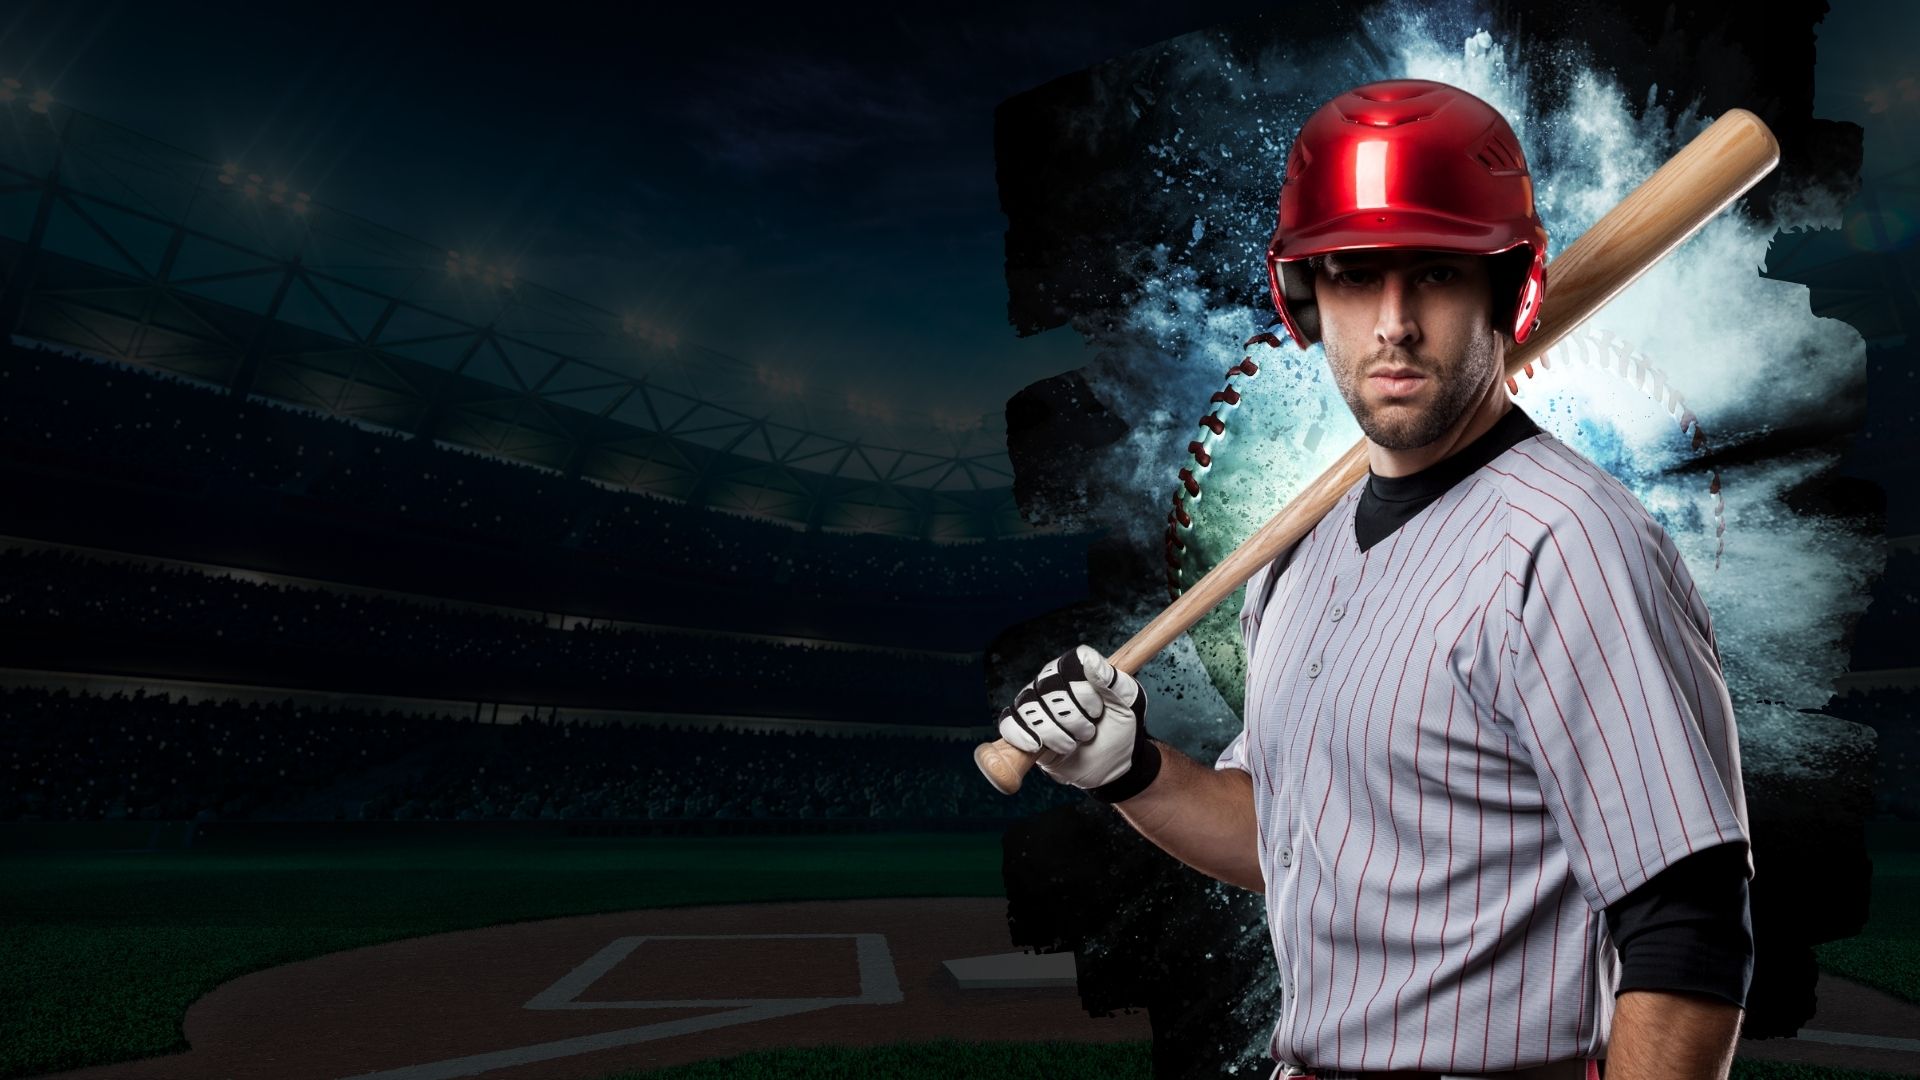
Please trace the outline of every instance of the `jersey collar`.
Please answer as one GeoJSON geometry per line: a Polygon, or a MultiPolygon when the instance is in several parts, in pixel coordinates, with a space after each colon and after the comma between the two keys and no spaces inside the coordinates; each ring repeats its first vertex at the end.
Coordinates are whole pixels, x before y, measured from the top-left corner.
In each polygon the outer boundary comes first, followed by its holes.
{"type": "Polygon", "coordinates": [[[1385,502],[1413,502],[1436,498],[1466,477],[1492,461],[1510,447],[1541,432],[1541,428],[1515,403],[1486,431],[1465,447],[1421,471],[1398,477],[1382,477],[1368,470],[1368,492],[1372,498],[1385,502]]]}

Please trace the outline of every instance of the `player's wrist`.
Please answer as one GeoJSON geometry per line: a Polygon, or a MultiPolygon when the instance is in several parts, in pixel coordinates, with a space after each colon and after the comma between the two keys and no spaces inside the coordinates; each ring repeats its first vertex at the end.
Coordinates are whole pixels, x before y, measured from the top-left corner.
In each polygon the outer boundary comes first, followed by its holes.
{"type": "Polygon", "coordinates": [[[1129,767],[1121,776],[1103,785],[1088,789],[1088,794],[1102,802],[1112,804],[1131,798],[1145,791],[1157,777],[1162,764],[1162,756],[1158,745],[1147,736],[1143,724],[1138,730],[1129,767]]]}

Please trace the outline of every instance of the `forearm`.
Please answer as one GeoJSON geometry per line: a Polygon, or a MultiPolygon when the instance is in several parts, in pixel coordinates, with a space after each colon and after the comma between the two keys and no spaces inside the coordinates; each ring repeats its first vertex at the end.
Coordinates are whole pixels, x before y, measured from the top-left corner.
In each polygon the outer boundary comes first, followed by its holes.
{"type": "Polygon", "coordinates": [[[1243,769],[1215,769],[1197,762],[1166,743],[1155,740],[1163,762],[1152,784],[1136,795],[1113,805],[1139,833],[1181,862],[1219,880],[1261,893],[1265,884],[1260,867],[1252,779],[1243,769]]]}
{"type": "Polygon", "coordinates": [[[1702,994],[1631,989],[1617,996],[1606,1064],[1606,1080],[1723,1080],[1728,1076],[1743,1012],[1734,1004],[1702,994]]]}

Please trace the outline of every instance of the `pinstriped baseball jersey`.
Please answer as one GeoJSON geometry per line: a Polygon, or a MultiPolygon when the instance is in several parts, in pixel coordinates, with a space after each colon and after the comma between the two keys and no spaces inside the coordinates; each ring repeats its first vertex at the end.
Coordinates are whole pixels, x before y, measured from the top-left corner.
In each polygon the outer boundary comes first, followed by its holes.
{"type": "Polygon", "coordinates": [[[1414,1069],[1473,1074],[1606,1054],[1619,967],[1604,909],[1689,852],[1748,837],[1736,729],[1709,614],[1673,541],[1625,486],[1547,432],[1529,429],[1389,533],[1364,547],[1356,534],[1364,476],[1308,534],[1249,580],[1240,622],[1249,654],[1244,729],[1215,762],[1253,777],[1267,911],[1283,993],[1269,1051],[1274,1060],[1330,1069],[1414,1069]]]}

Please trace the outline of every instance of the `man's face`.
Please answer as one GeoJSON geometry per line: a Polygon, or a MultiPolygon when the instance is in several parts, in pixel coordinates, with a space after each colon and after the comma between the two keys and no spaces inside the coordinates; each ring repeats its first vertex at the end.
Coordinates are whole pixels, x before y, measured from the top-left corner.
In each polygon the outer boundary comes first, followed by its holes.
{"type": "Polygon", "coordinates": [[[1388,450],[1411,450],[1426,446],[1442,436],[1484,397],[1504,367],[1505,339],[1490,324],[1491,297],[1486,256],[1432,251],[1368,250],[1331,253],[1314,277],[1323,343],[1335,381],[1368,440],[1388,450]],[[1375,373],[1405,369],[1418,377],[1410,381],[1389,381],[1375,373]]]}

